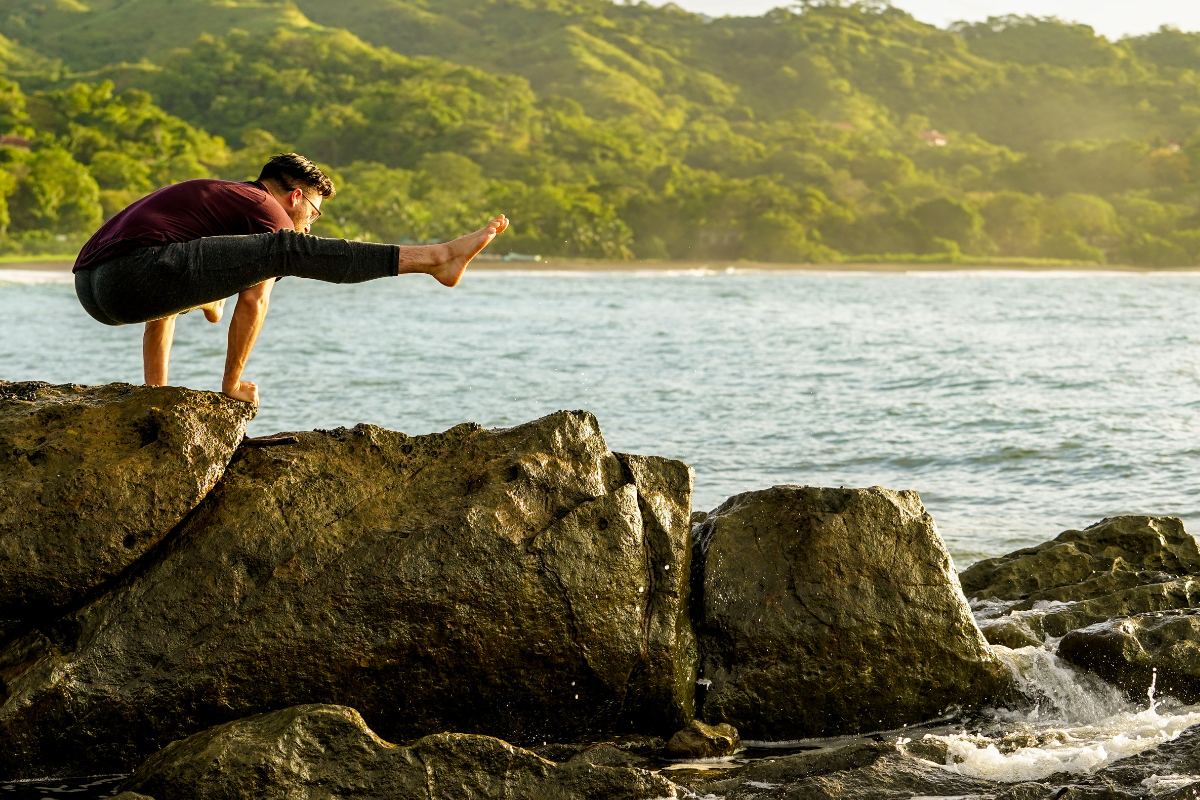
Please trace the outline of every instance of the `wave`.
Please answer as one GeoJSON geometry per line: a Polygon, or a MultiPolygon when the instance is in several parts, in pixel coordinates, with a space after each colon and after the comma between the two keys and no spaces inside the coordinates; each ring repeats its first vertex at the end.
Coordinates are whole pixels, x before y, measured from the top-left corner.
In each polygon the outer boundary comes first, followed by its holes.
{"type": "Polygon", "coordinates": [[[1184,730],[1200,722],[1200,707],[1159,702],[1153,682],[1148,688],[1145,708],[1129,702],[1120,691],[1094,676],[1073,670],[1045,648],[1026,647],[1015,650],[995,645],[992,650],[1009,666],[1021,692],[1034,701],[1032,706],[1021,710],[996,710],[989,730],[964,731],[942,735],[927,734],[922,741],[942,747],[946,761],[935,765],[964,776],[1010,783],[1041,780],[1059,772],[1091,773],[1115,761],[1151,749],[1178,737],[1184,730]]]}

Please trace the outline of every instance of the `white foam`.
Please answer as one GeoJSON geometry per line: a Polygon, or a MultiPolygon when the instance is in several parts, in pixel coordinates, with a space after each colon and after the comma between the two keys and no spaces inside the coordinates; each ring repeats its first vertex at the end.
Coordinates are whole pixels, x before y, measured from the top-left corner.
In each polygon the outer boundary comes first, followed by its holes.
{"type": "Polygon", "coordinates": [[[735,755],[703,758],[695,758],[684,761],[675,762],[663,768],[663,771],[680,770],[720,770],[733,769],[741,766],[735,755]]]}
{"type": "Polygon", "coordinates": [[[1081,773],[1094,771],[1122,758],[1135,755],[1177,738],[1185,729],[1200,723],[1200,706],[1166,708],[1155,699],[1153,682],[1148,689],[1148,704],[1143,708],[1129,702],[1118,690],[1091,675],[1075,671],[1047,650],[1030,647],[1013,650],[996,646],[995,651],[1008,664],[1019,687],[1035,701],[1031,709],[994,711],[994,725],[983,731],[964,731],[942,735],[926,734],[925,742],[940,742],[945,750],[945,763],[938,766],[963,776],[1001,782],[1037,781],[1059,772],[1081,773]]]}
{"type": "Polygon", "coordinates": [[[1031,708],[1016,710],[1000,710],[996,712],[997,719],[1008,722],[1063,727],[1094,724],[1131,709],[1131,704],[1120,690],[1095,676],[1072,668],[1047,649],[1031,646],[1015,649],[995,645],[991,648],[1009,669],[1019,690],[1034,702],[1031,708]]]}

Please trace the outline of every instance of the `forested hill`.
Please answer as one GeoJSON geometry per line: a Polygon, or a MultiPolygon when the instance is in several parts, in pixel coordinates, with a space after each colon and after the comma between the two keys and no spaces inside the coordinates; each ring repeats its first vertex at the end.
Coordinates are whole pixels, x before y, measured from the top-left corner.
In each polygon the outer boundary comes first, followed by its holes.
{"type": "Polygon", "coordinates": [[[515,220],[506,247],[548,255],[797,261],[1042,258],[1154,265],[1200,264],[1200,34],[1169,30],[1113,42],[1085,26],[1053,19],[1008,17],[938,30],[882,3],[807,2],[756,17],[711,19],[675,8],[595,0],[0,0],[0,251],[66,251],[78,245],[104,218],[158,185],[202,175],[247,179],[270,153],[295,148],[327,166],[341,190],[315,232],[392,241],[430,240],[457,234],[499,209],[515,220]]]}

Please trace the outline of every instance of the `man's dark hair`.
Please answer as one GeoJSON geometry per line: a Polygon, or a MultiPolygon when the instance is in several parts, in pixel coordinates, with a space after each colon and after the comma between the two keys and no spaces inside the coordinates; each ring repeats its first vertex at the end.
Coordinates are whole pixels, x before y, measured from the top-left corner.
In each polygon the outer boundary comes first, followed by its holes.
{"type": "Polygon", "coordinates": [[[273,156],[262,169],[258,178],[258,182],[269,181],[289,190],[301,184],[317,191],[324,199],[335,196],[336,190],[331,180],[315,164],[305,157],[296,153],[285,153],[273,156]]]}

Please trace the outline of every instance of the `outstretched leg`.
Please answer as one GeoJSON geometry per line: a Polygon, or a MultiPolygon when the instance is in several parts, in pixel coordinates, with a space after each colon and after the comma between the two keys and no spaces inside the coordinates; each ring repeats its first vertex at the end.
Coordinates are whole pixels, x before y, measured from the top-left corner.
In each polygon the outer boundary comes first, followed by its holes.
{"type": "Polygon", "coordinates": [[[165,383],[175,313],[191,308],[200,307],[210,322],[220,321],[225,296],[239,295],[230,328],[223,392],[231,397],[257,403],[257,386],[240,378],[265,317],[270,290],[277,276],[296,276],[338,283],[354,283],[400,274],[425,273],[447,286],[457,285],[469,263],[510,223],[504,215],[498,215],[478,231],[435,245],[401,246],[328,239],[284,231],[274,234],[211,237],[139,250],[100,265],[76,280],[80,301],[93,316],[109,325],[148,321],[143,348],[147,384],[165,383]]]}
{"type": "Polygon", "coordinates": [[[481,229],[448,242],[432,245],[401,246],[399,273],[404,274],[419,273],[431,275],[445,286],[452,287],[458,283],[470,262],[477,255],[499,234],[508,229],[509,221],[504,215],[498,215],[481,229]]]}

